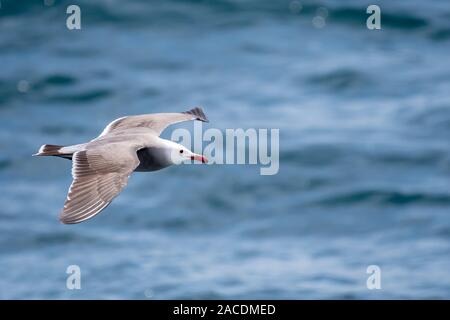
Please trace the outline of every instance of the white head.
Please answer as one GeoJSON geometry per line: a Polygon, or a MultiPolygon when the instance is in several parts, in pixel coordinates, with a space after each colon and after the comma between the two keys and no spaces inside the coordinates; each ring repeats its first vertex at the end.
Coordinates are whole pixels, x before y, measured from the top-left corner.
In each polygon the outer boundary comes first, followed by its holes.
{"type": "Polygon", "coordinates": [[[201,163],[206,163],[208,162],[207,158],[202,155],[196,154],[192,152],[182,145],[174,142],[172,141],[166,140],[166,147],[169,152],[168,153],[169,159],[170,157],[170,162],[177,165],[182,163],[185,161],[190,160],[188,161],[195,160],[203,162],[201,163]]]}

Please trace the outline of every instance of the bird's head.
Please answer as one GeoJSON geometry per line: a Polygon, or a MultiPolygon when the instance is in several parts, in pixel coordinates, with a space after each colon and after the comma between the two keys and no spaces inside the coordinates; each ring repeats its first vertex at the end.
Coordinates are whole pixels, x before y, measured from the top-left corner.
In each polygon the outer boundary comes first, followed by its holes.
{"type": "Polygon", "coordinates": [[[199,161],[203,163],[207,163],[208,162],[207,158],[202,155],[196,154],[190,151],[190,150],[180,144],[174,143],[170,145],[170,161],[174,164],[180,164],[188,160],[194,160],[199,161]]]}

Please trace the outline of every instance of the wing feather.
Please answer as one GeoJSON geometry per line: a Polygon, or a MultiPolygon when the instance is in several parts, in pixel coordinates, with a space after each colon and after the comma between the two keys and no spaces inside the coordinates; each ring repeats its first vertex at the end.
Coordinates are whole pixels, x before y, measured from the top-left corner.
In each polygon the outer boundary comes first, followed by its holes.
{"type": "Polygon", "coordinates": [[[153,130],[155,134],[159,136],[164,129],[168,126],[175,123],[192,120],[197,120],[205,122],[209,121],[201,108],[197,107],[188,111],[179,113],[161,113],[140,115],[123,117],[116,120],[109,124],[103,131],[100,136],[101,137],[112,132],[117,132],[121,130],[132,128],[145,127],[153,130]]]}
{"type": "Polygon", "coordinates": [[[124,144],[113,147],[82,151],[74,153],[72,171],[73,181],[69,189],[68,195],[63,209],[60,216],[61,223],[70,224],[78,223],[91,218],[100,212],[109,205],[114,198],[119,194],[126,185],[129,177],[139,163],[136,152],[137,151],[124,144]]]}

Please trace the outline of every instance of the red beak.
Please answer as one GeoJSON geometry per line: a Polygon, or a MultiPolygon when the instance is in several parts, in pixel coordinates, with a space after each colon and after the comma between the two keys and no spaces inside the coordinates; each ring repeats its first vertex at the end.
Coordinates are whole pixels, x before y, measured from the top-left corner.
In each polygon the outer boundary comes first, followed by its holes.
{"type": "Polygon", "coordinates": [[[203,163],[208,163],[208,159],[202,155],[194,154],[191,156],[191,160],[195,160],[200,161],[203,163]]]}

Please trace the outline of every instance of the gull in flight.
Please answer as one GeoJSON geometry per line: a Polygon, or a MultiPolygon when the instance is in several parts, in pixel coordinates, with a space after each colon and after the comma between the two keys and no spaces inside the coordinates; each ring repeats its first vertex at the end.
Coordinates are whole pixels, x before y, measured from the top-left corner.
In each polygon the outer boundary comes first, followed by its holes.
{"type": "Polygon", "coordinates": [[[189,111],[178,113],[159,113],[122,117],[110,123],[99,136],[90,142],[69,146],[43,145],[35,156],[54,156],[72,160],[72,171],[73,181],[71,185],[62,211],[60,215],[60,221],[65,224],[76,224],[91,218],[106,208],[127,184],[129,176],[135,171],[140,172],[156,171],[175,164],[179,164],[187,160],[196,160],[207,164],[207,160],[203,155],[195,154],[183,146],[172,141],[160,138],[161,132],[168,126],[175,123],[191,120],[208,121],[201,108],[195,108],[189,111]]]}

